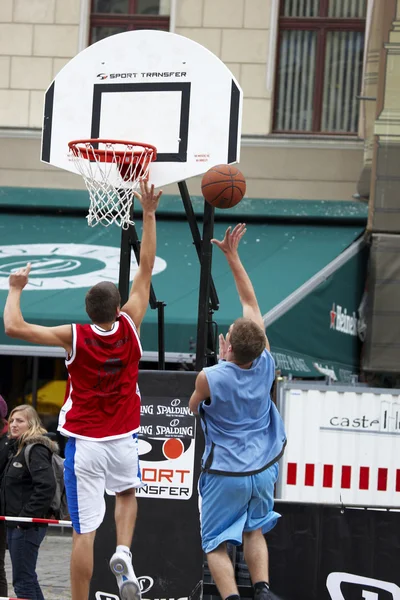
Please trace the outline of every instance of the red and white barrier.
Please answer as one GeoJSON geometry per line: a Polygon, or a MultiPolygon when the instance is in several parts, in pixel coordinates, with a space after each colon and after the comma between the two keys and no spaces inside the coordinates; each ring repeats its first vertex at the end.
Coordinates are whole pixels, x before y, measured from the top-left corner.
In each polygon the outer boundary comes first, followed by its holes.
{"type": "Polygon", "coordinates": [[[276,499],[292,502],[319,503],[326,504],[398,508],[400,504],[400,392],[393,389],[386,391],[363,387],[343,387],[290,382],[283,384],[279,392],[279,407],[284,419],[288,442],[280,467],[280,475],[277,487],[276,499]]]}
{"type": "Polygon", "coordinates": [[[396,469],[389,474],[389,469],[384,467],[380,468],[364,466],[356,467],[349,465],[318,464],[310,463],[303,464],[299,463],[287,462],[286,484],[292,486],[323,488],[333,488],[334,482],[334,477],[340,479],[339,485],[342,490],[347,489],[362,490],[400,492],[400,469],[396,469]],[[388,483],[389,478],[391,483],[390,490],[388,483]]]}
{"type": "MultiPolygon", "coordinates": [[[[64,520],[36,518],[18,517],[0,516],[0,521],[7,521],[16,522],[45,524],[58,525],[67,527],[71,527],[72,525],[71,521],[64,520]]],[[[1,598],[0,596],[0,600],[4,600],[1,598]]]]}

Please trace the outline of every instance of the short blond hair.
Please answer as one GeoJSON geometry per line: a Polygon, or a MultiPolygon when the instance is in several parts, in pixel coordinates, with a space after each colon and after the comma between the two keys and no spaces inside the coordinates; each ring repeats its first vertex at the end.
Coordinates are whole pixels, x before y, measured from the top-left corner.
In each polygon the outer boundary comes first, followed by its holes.
{"type": "Polygon", "coordinates": [[[12,410],[9,416],[9,423],[15,413],[22,412],[26,413],[28,421],[29,427],[27,431],[20,437],[19,442],[19,451],[27,442],[28,444],[30,438],[35,438],[48,432],[46,430],[43,426],[39,416],[36,410],[32,406],[27,404],[23,404],[16,407],[12,410]]]}

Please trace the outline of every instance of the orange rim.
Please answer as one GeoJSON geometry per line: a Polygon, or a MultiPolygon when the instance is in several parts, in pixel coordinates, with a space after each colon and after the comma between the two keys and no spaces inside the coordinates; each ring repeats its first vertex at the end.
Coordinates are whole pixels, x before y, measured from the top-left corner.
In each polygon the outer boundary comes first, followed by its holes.
{"type": "Polygon", "coordinates": [[[146,159],[152,162],[156,160],[157,156],[157,150],[155,146],[138,142],[122,140],[102,139],[87,139],[75,140],[68,143],[69,148],[76,158],[80,156],[88,160],[95,160],[96,158],[101,162],[113,162],[115,156],[121,164],[131,162],[133,156],[134,160],[139,158],[146,159]],[[106,149],[88,148],[87,144],[100,144],[119,144],[127,146],[135,146],[143,148],[143,150],[117,150],[113,149],[112,153],[106,149]]]}

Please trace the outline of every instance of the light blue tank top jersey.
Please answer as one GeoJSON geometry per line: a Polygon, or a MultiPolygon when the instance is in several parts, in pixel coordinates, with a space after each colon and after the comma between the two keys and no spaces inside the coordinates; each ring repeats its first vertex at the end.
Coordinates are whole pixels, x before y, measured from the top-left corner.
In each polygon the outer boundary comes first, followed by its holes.
{"type": "Polygon", "coordinates": [[[205,449],[202,460],[202,469],[207,472],[229,475],[250,475],[262,471],[278,460],[282,454],[286,443],[286,437],[282,419],[270,396],[271,387],[274,381],[275,369],[274,361],[269,351],[265,350],[253,363],[250,369],[243,369],[233,363],[221,361],[216,365],[204,369],[210,389],[210,401],[202,402],[199,409],[205,440],[205,449]]]}

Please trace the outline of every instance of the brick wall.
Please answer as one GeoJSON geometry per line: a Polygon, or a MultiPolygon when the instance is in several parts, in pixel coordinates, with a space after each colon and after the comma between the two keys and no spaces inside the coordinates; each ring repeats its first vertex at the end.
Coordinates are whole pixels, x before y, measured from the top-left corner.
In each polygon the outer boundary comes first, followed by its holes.
{"type": "Polygon", "coordinates": [[[271,0],[177,0],[176,33],[183,35],[203,45],[218,56],[230,69],[239,82],[244,92],[243,121],[243,135],[266,135],[270,132],[271,110],[271,93],[267,91],[267,65],[271,16],[271,0]]]}
{"type": "Polygon", "coordinates": [[[56,74],[78,50],[79,21],[80,17],[80,0],[0,0],[0,127],[17,128],[40,128],[42,124],[43,102],[43,93],[56,74]]]}
{"type": "MultiPolygon", "coordinates": [[[[260,136],[257,143],[246,140],[242,147],[241,166],[247,180],[247,192],[250,197],[332,199],[349,200],[354,192],[362,165],[362,145],[345,142],[337,144],[321,141],[316,144],[303,140],[270,140],[267,136],[271,129],[272,91],[267,89],[267,73],[270,48],[271,8],[272,0],[176,0],[175,32],[197,41],[221,58],[232,71],[244,91],[243,132],[244,136],[260,136]]],[[[80,177],[41,163],[39,131],[42,125],[44,91],[57,73],[78,51],[80,30],[87,27],[87,23],[80,23],[81,5],[88,7],[91,0],[0,0],[0,185],[66,188],[78,188],[84,185],[80,177]],[[21,129],[20,133],[7,134],[8,129],[21,129]],[[24,130],[32,128],[28,140],[24,130]]],[[[200,178],[193,178],[188,182],[191,193],[200,194],[200,178]]],[[[177,186],[166,187],[165,193],[177,193],[177,186]]]]}

